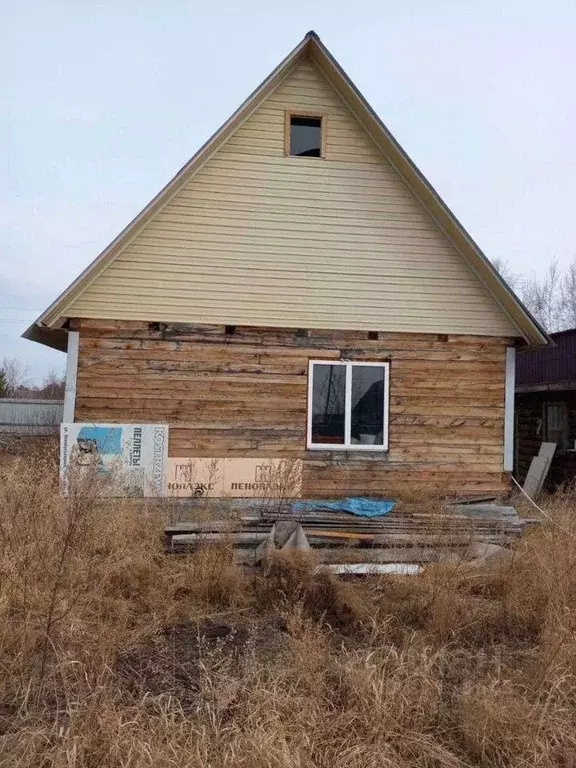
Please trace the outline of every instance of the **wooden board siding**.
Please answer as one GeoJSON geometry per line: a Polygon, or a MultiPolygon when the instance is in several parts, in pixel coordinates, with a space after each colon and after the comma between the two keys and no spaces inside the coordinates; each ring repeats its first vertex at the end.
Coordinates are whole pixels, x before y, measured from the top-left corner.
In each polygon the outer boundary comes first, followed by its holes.
{"type": "Polygon", "coordinates": [[[75,320],[72,326],[81,332],[77,384],[76,421],[167,422],[170,426],[169,456],[208,457],[287,457],[304,459],[304,495],[311,497],[335,497],[352,494],[381,496],[438,490],[448,493],[502,491],[508,487],[503,462],[505,350],[510,338],[383,333],[378,340],[368,340],[366,331],[309,331],[309,337],[298,336],[294,329],[237,327],[233,335],[225,335],[223,326],[174,325],[152,331],[144,322],[75,320]],[[390,361],[390,448],[389,453],[321,452],[305,450],[308,359],[338,359],[390,361]]]}
{"type": "Polygon", "coordinates": [[[325,78],[310,61],[300,62],[239,129],[98,276],[61,314],[68,317],[115,318],[293,327],[500,335],[520,334],[378,148],[325,78]],[[325,158],[285,157],[284,152],[285,110],[322,112],[326,125],[325,158]]]}

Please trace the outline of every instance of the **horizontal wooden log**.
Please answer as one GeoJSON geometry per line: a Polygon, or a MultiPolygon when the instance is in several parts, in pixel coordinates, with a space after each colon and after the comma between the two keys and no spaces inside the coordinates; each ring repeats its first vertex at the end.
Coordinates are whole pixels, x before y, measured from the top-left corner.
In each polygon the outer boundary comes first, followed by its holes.
{"type": "Polygon", "coordinates": [[[299,343],[290,345],[255,344],[244,341],[239,343],[236,336],[222,338],[217,345],[213,337],[210,344],[203,341],[146,338],[136,339],[101,338],[83,337],[81,341],[81,349],[95,351],[102,350],[126,352],[128,356],[139,357],[138,353],[153,351],[155,358],[166,353],[169,360],[173,352],[182,357],[191,356],[201,358],[218,354],[225,350],[228,355],[239,355],[254,354],[266,357],[300,357],[329,360],[344,357],[361,361],[372,359],[377,360],[398,360],[423,362],[470,363],[494,363],[502,367],[502,349],[498,347],[477,346],[473,348],[468,347],[455,351],[445,344],[423,345],[419,348],[401,349],[383,346],[381,343],[362,341],[362,346],[355,347],[347,346],[327,348],[299,343]]]}
{"type": "Polygon", "coordinates": [[[254,374],[217,373],[206,371],[185,372],[149,369],[137,372],[125,372],[121,366],[116,366],[112,375],[93,369],[89,368],[78,371],[77,379],[83,387],[89,386],[92,381],[98,386],[113,386],[117,379],[121,388],[126,385],[128,388],[164,385],[164,388],[186,384],[193,386],[204,384],[211,385],[249,385],[254,393],[254,385],[267,385],[286,384],[294,386],[301,386],[307,380],[303,377],[296,377],[292,375],[280,375],[264,373],[254,374]]]}
{"type": "Polygon", "coordinates": [[[308,362],[304,360],[293,360],[289,358],[265,362],[259,362],[256,356],[252,356],[251,360],[225,359],[225,357],[214,361],[171,359],[173,360],[155,359],[150,355],[141,359],[133,359],[120,354],[116,358],[111,358],[106,355],[95,357],[89,357],[82,355],[79,360],[79,370],[96,372],[100,375],[114,376],[117,372],[139,375],[142,371],[163,373],[169,371],[175,371],[187,373],[202,372],[206,375],[217,373],[245,374],[250,373],[256,374],[307,375],[308,369],[308,362]]]}
{"type": "MultiPolygon", "coordinates": [[[[167,323],[161,324],[130,320],[108,320],[82,318],[71,320],[71,329],[81,331],[86,335],[95,337],[108,335],[117,338],[140,334],[142,338],[159,338],[170,333],[180,333],[184,339],[207,338],[221,338],[224,334],[224,325],[181,323],[167,323]],[[155,327],[162,324],[160,330],[155,327]]],[[[369,340],[367,331],[349,330],[308,329],[307,338],[311,343],[319,339],[323,345],[330,341],[352,340],[356,339],[365,341],[369,344],[388,344],[396,347],[419,344],[428,345],[436,343],[443,345],[490,346],[510,346],[516,344],[512,337],[499,337],[459,334],[439,335],[434,333],[380,332],[378,340],[369,340]]],[[[236,326],[234,335],[228,338],[240,341],[247,338],[257,338],[264,343],[279,338],[290,341],[297,335],[297,329],[255,326],[236,326]]]]}
{"type": "Polygon", "coordinates": [[[204,413],[209,414],[210,418],[220,415],[222,420],[235,415],[256,415],[265,420],[270,413],[277,414],[279,418],[290,413],[299,414],[306,413],[306,404],[299,400],[283,400],[277,398],[269,400],[269,406],[264,413],[262,407],[258,402],[236,401],[232,397],[227,400],[223,398],[218,399],[212,398],[201,399],[195,398],[143,396],[116,397],[111,394],[107,397],[102,397],[82,395],[78,400],[90,408],[106,410],[155,410],[159,412],[168,411],[172,413],[179,413],[200,419],[204,413]]]}
{"type": "Polygon", "coordinates": [[[172,408],[150,407],[119,404],[115,407],[92,406],[81,400],[78,405],[78,417],[86,421],[95,421],[117,423],[170,423],[191,417],[195,413],[200,419],[207,420],[213,418],[224,419],[228,418],[240,427],[250,427],[256,425],[283,426],[291,428],[297,428],[306,412],[280,412],[270,411],[264,414],[246,411],[240,412],[232,406],[228,408],[214,408],[210,409],[197,407],[192,410],[180,407],[172,408]]]}

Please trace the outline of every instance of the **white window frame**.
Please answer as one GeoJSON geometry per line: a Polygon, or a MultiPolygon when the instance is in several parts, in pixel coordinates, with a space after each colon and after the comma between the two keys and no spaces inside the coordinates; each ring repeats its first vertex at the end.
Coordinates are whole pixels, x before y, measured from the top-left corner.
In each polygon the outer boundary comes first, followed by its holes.
{"type": "Polygon", "coordinates": [[[310,360],[308,370],[308,396],[307,419],[307,450],[336,451],[377,451],[382,452],[388,450],[389,398],[389,362],[371,362],[348,360],[310,360]],[[338,365],[346,367],[345,399],[345,415],[344,444],[325,444],[312,442],[313,390],[313,369],[315,365],[338,365]],[[383,427],[383,445],[366,445],[351,443],[351,428],[352,414],[351,410],[352,366],[380,367],[384,369],[384,404],[383,427]]]}

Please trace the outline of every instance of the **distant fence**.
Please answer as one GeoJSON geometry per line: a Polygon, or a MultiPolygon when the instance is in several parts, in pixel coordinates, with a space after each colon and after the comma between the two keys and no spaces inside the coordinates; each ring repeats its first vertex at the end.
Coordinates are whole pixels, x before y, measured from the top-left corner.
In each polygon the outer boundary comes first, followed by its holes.
{"type": "Polygon", "coordinates": [[[13,433],[21,435],[43,435],[56,434],[63,417],[63,401],[57,400],[44,400],[10,399],[0,398],[0,433],[13,433]]]}

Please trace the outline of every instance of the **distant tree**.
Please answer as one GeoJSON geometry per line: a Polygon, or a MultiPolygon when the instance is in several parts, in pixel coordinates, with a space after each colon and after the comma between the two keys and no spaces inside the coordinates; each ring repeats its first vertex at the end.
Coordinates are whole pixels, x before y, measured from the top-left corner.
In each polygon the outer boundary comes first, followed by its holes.
{"type": "Polygon", "coordinates": [[[17,357],[7,357],[5,356],[0,363],[0,369],[3,373],[4,379],[6,397],[14,397],[20,387],[25,387],[28,373],[28,366],[24,365],[17,357]]]}
{"type": "Polygon", "coordinates": [[[562,328],[576,328],[576,255],[572,260],[562,278],[560,286],[560,293],[559,298],[562,323],[562,328]]]}
{"type": "Polygon", "coordinates": [[[7,397],[7,388],[6,377],[3,370],[0,369],[0,398],[4,398],[7,397]]]}
{"type": "Polygon", "coordinates": [[[59,374],[52,370],[48,373],[40,387],[38,388],[35,396],[46,399],[61,399],[64,397],[65,385],[65,378],[63,374],[59,374]]]}
{"type": "Polygon", "coordinates": [[[518,288],[520,281],[520,276],[512,271],[507,261],[499,257],[496,257],[491,260],[493,266],[509,286],[514,290],[518,288]]]}
{"type": "Polygon", "coordinates": [[[539,322],[549,331],[556,331],[564,327],[564,314],[562,304],[562,285],[564,280],[558,265],[557,259],[553,259],[548,268],[543,278],[539,278],[533,273],[521,282],[520,294],[525,305],[539,322]]]}
{"type": "Polygon", "coordinates": [[[551,261],[543,277],[539,277],[534,273],[524,277],[513,272],[505,260],[497,258],[492,261],[493,265],[504,279],[516,292],[530,311],[548,331],[552,332],[570,328],[576,328],[576,255],[565,271],[561,270],[556,259],[551,261]]]}

